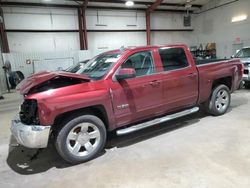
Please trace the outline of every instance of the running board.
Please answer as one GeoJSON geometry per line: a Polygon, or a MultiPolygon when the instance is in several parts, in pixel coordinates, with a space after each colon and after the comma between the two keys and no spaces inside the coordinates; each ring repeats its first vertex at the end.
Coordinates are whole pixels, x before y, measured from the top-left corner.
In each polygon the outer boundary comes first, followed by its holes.
{"type": "Polygon", "coordinates": [[[163,117],[152,120],[142,123],[129,127],[122,129],[117,130],[116,133],[118,135],[122,135],[134,132],[145,128],[150,127],[157,124],[169,121],[177,118],[191,114],[196,112],[199,111],[199,107],[195,107],[190,109],[189,109],[173,114],[168,115],[163,117]]]}

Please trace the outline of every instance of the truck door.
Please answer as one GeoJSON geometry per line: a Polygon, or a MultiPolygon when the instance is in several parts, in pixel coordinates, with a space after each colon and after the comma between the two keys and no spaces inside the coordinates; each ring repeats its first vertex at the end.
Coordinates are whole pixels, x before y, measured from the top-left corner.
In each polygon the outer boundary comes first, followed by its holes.
{"type": "Polygon", "coordinates": [[[119,126],[130,123],[144,119],[159,111],[160,107],[162,104],[162,90],[161,75],[158,73],[156,73],[155,64],[152,51],[140,51],[142,52],[137,52],[129,56],[123,63],[120,68],[134,68],[136,72],[136,77],[119,81],[115,81],[112,85],[113,107],[118,127],[119,126]]]}
{"type": "Polygon", "coordinates": [[[188,61],[184,48],[178,47],[169,47],[167,48],[161,48],[158,50],[162,64],[163,68],[162,78],[163,82],[163,101],[164,105],[168,111],[172,111],[184,108],[193,106],[196,104],[198,97],[198,73],[196,67],[191,65],[188,61]]]}

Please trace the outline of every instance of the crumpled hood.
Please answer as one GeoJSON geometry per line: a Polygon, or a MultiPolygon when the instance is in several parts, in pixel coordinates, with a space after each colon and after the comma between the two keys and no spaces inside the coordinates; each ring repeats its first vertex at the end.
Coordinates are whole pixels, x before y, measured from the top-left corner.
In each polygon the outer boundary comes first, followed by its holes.
{"type": "Polygon", "coordinates": [[[52,72],[44,71],[32,75],[23,80],[17,87],[17,90],[19,90],[21,94],[27,94],[32,88],[41,84],[54,78],[60,77],[73,78],[81,80],[88,82],[90,81],[90,78],[88,76],[84,75],[77,74],[73,73],[65,72],[52,72]]]}

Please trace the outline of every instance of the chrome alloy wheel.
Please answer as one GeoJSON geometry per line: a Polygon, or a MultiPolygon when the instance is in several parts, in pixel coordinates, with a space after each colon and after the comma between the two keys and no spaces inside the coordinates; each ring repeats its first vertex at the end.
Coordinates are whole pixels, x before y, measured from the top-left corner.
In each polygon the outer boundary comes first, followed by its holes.
{"type": "Polygon", "coordinates": [[[67,144],[67,148],[72,155],[77,156],[87,156],[94,152],[97,147],[99,146],[100,142],[100,132],[98,128],[94,124],[90,123],[81,123],[72,128],[68,135],[66,140],[67,144]]]}
{"type": "Polygon", "coordinates": [[[216,107],[218,111],[222,112],[226,110],[229,104],[229,95],[227,91],[223,89],[222,89],[217,93],[215,103],[215,107],[216,107]]]}

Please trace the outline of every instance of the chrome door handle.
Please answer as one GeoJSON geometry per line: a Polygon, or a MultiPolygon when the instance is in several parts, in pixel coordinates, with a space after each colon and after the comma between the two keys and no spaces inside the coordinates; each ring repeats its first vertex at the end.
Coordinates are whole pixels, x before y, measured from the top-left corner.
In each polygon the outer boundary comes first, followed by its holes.
{"type": "Polygon", "coordinates": [[[192,78],[196,76],[196,73],[190,73],[190,75],[189,73],[187,77],[192,78]]]}
{"type": "Polygon", "coordinates": [[[156,80],[152,81],[150,83],[151,86],[156,86],[160,84],[160,81],[156,80]]]}

